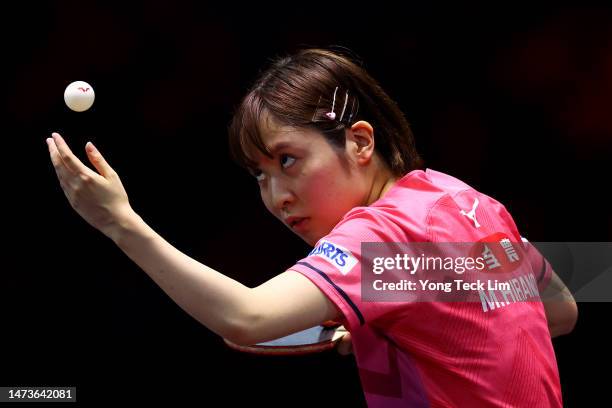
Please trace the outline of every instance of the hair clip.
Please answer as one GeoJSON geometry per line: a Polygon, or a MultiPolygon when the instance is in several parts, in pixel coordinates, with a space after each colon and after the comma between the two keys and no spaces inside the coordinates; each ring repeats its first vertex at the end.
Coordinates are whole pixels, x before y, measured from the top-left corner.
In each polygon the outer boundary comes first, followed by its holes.
{"type": "Polygon", "coordinates": [[[348,95],[349,97],[348,89],[346,92],[344,105],[342,111],[339,121],[342,122],[346,108],[348,100],[348,95]]]}
{"type": "Polygon", "coordinates": [[[335,120],[336,116],[335,111],[334,113],[336,95],[338,88],[337,86],[334,91],[333,101],[332,103],[332,107],[331,111],[326,113],[325,115],[328,119],[333,120],[335,120]]]}
{"type": "MultiPolygon", "coordinates": [[[[350,91],[346,90],[346,94],[344,99],[344,103],[339,119],[335,110],[335,106],[336,98],[339,87],[340,86],[336,86],[334,92],[331,110],[328,112],[323,113],[327,119],[333,121],[337,120],[342,123],[350,124],[351,120],[356,113],[356,108],[359,104],[357,99],[353,96],[350,107],[347,111],[348,105],[349,96],[349,92],[350,91]],[[344,115],[348,116],[348,120],[344,115]]],[[[319,99],[317,103],[317,107],[314,112],[311,121],[315,121],[317,110],[321,103],[322,96],[319,96],[319,99]]]]}

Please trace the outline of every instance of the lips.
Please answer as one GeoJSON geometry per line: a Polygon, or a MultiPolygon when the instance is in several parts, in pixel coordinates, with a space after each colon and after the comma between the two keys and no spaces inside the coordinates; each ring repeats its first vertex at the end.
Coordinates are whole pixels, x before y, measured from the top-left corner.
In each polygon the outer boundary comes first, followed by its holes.
{"type": "Polygon", "coordinates": [[[293,224],[292,228],[297,231],[303,231],[308,223],[309,218],[299,218],[298,221],[293,224]]]}
{"type": "Polygon", "coordinates": [[[298,228],[304,225],[304,221],[307,220],[307,217],[289,217],[286,221],[287,224],[292,228],[298,228]]]}

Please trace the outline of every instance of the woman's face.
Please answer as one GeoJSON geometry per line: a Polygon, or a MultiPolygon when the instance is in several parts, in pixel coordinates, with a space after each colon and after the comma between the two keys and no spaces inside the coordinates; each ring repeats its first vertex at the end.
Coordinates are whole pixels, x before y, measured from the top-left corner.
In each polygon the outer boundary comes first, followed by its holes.
{"type": "Polygon", "coordinates": [[[307,243],[314,246],[318,240],[328,234],[347,212],[356,206],[369,205],[375,179],[368,166],[364,166],[363,152],[352,130],[348,130],[345,148],[332,147],[322,134],[312,129],[296,128],[270,124],[262,135],[263,141],[274,155],[272,160],[258,151],[252,156],[258,164],[252,175],[257,178],[262,199],[267,209],[307,243]],[[295,226],[291,217],[297,217],[302,220],[295,226]]]}

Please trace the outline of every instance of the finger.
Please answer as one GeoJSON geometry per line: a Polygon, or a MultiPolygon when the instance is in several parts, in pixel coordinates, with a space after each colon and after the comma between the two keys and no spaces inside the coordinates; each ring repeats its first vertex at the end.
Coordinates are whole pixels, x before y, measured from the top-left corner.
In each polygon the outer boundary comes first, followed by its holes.
{"type": "Polygon", "coordinates": [[[76,174],[83,173],[93,177],[95,174],[92,170],[83,164],[72,152],[62,137],[58,133],[54,132],[52,136],[60,156],[62,160],[69,169],[76,174]]]}
{"type": "Polygon", "coordinates": [[[74,176],[62,161],[54,141],[51,137],[46,139],[54,169],[58,178],[60,186],[68,201],[72,203],[72,198],[70,192],[70,179],[74,177],[74,176]]]}
{"type": "Polygon", "coordinates": [[[351,337],[350,333],[346,333],[340,341],[340,342],[337,349],[339,354],[344,355],[348,355],[352,353],[352,344],[351,337]]]}
{"type": "Polygon", "coordinates": [[[91,141],[86,144],[86,150],[89,159],[94,166],[103,177],[107,178],[114,174],[115,172],[108,163],[91,141]]]}
{"type": "Polygon", "coordinates": [[[73,176],[72,172],[67,168],[60,155],[57,149],[57,146],[52,138],[48,138],[46,139],[52,163],[57,176],[61,183],[67,182],[67,180],[73,176]]]}

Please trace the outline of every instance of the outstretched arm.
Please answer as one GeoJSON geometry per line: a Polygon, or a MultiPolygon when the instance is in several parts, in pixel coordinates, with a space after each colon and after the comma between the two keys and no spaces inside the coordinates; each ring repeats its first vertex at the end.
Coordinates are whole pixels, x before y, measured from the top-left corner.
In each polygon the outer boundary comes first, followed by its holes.
{"type": "Polygon", "coordinates": [[[171,297],[184,310],[215,333],[237,344],[250,344],[286,335],[338,317],[337,311],[333,305],[311,281],[296,272],[286,272],[255,289],[251,289],[180,252],[149,227],[131,208],[124,188],[117,174],[95,148],[89,143],[86,147],[87,156],[98,172],[93,171],[82,163],[71,151],[59,134],[55,134],[47,142],[52,162],[63,190],[71,205],[86,221],[109,237],[171,297]]]}

